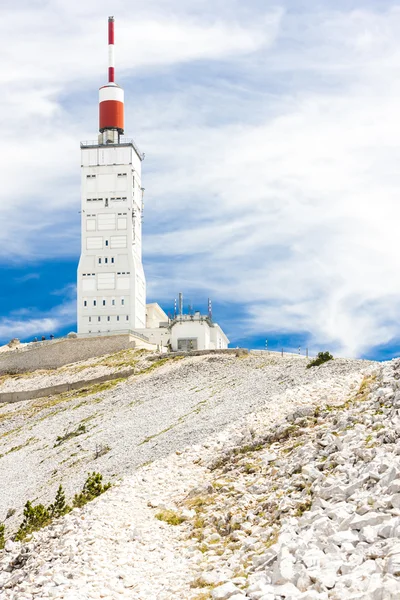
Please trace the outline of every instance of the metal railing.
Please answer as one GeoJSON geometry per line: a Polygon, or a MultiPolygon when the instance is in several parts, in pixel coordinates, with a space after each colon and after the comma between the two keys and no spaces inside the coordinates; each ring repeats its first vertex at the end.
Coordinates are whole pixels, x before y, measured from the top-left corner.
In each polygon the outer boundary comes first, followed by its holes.
{"type": "Polygon", "coordinates": [[[128,335],[126,334],[132,335],[141,339],[144,341],[151,343],[150,338],[145,335],[134,330],[126,329],[120,330],[114,330],[99,332],[95,332],[79,334],[76,334],[78,338],[91,337],[97,337],[117,335],[128,335]]]}
{"type": "Polygon", "coordinates": [[[141,152],[139,148],[132,138],[121,137],[118,144],[108,143],[110,144],[102,144],[97,140],[88,140],[80,142],[80,148],[95,147],[107,147],[119,145],[132,145],[139,157],[144,161],[145,153],[141,152]]]}

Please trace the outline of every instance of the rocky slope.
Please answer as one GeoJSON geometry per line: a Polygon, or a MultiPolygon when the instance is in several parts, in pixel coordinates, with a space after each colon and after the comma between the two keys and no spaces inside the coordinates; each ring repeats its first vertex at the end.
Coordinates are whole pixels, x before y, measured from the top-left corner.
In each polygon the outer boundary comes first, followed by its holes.
{"type": "Polygon", "coordinates": [[[24,545],[9,543],[0,563],[0,589],[5,599],[55,598],[220,599],[252,600],[398,598],[400,586],[400,549],[397,540],[400,529],[400,444],[396,444],[400,431],[398,378],[400,361],[380,365],[341,359],[307,371],[304,359],[261,354],[242,358],[217,356],[192,358],[166,364],[108,390],[83,399],[75,397],[33,411],[35,404],[3,408],[3,433],[21,427],[17,434],[39,439],[0,458],[0,472],[7,473],[3,461],[15,454],[13,464],[19,475],[1,496],[4,513],[17,496],[32,498],[31,488],[48,501],[61,480],[71,495],[92,468],[105,473],[128,474],[102,497],[35,534],[32,541],[24,545]],[[71,429],[81,422],[83,413],[98,426],[53,448],[55,435],[66,420],[71,429]],[[93,444],[110,443],[111,450],[95,460],[93,444]],[[79,464],[71,465],[67,457],[72,450],[81,452],[79,464]],[[31,432],[24,431],[27,426],[21,410],[29,410],[31,432]],[[55,476],[46,479],[55,463],[59,467],[55,476]],[[31,481],[21,482],[22,462],[26,461],[24,477],[31,481]],[[154,462],[137,468],[146,459],[154,462]],[[22,451],[21,462],[14,460],[22,451]]]}

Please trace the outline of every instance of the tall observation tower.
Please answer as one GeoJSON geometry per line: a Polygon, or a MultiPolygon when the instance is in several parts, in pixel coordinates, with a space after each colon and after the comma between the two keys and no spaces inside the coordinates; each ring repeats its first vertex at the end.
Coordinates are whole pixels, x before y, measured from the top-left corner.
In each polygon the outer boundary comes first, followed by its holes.
{"type": "Polygon", "coordinates": [[[108,25],[109,62],[108,83],[99,89],[99,130],[98,141],[81,142],[82,191],[81,204],[81,253],[78,270],[78,330],[79,334],[131,330],[146,327],[146,289],[142,258],[142,229],[143,189],[141,185],[141,164],[143,157],[132,140],[122,137],[124,133],[124,93],[122,88],[115,83],[114,56],[114,18],[109,16],[108,25]]]}

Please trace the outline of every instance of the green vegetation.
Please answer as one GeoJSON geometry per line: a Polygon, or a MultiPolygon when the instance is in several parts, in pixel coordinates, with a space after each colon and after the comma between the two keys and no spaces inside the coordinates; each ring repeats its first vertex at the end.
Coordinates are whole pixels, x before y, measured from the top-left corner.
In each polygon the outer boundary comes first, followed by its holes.
{"type": "Polygon", "coordinates": [[[70,506],[66,504],[65,495],[61,484],[58,489],[54,503],[46,507],[42,503],[35,506],[28,500],[24,509],[24,518],[19,528],[15,537],[16,542],[25,540],[27,536],[51,523],[54,518],[58,518],[66,514],[72,510],[70,506]]]}
{"type": "Polygon", "coordinates": [[[185,519],[181,516],[175,512],[171,510],[163,510],[156,514],[155,516],[158,520],[163,521],[171,525],[179,525],[185,521],[185,519]]]}
{"type": "Polygon", "coordinates": [[[0,524],[0,550],[4,549],[5,543],[5,528],[4,524],[0,524]]]}
{"type": "MultiPolygon", "coordinates": [[[[55,519],[65,515],[71,511],[72,507],[66,503],[65,495],[61,484],[57,491],[54,502],[47,507],[43,504],[33,505],[31,501],[26,502],[23,513],[24,517],[14,538],[17,541],[23,541],[32,533],[50,524],[55,519]]],[[[73,507],[81,507],[103,493],[111,487],[111,482],[103,485],[101,474],[94,472],[90,474],[85,482],[81,493],[75,495],[73,502],[73,507]]],[[[4,545],[4,525],[0,525],[0,550],[4,545]]]]}
{"type": "Polygon", "coordinates": [[[77,428],[76,430],[67,432],[62,436],[57,436],[55,445],[53,446],[56,447],[60,445],[64,442],[72,438],[83,434],[86,433],[86,426],[82,424],[80,424],[77,428]]]}
{"type": "Polygon", "coordinates": [[[30,501],[27,501],[24,510],[24,518],[15,537],[16,542],[25,540],[27,536],[47,525],[51,522],[50,511],[43,504],[39,504],[34,507],[30,501]]]}
{"type": "Polygon", "coordinates": [[[304,512],[308,511],[311,509],[312,503],[311,499],[309,500],[307,500],[303,503],[299,504],[295,513],[294,512],[294,516],[298,517],[302,516],[304,512]]]}
{"type": "Polygon", "coordinates": [[[103,485],[102,480],[102,474],[94,472],[92,474],[88,473],[88,477],[84,485],[81,493],[75,494],[73,502],[73,507],[81,507],[95,498],[101,495],[111,487],[111,482],[103,485]]]}
{"type": "Polygon", "coordinates": [[[36,441],[36,439],[35,437],[31,437],[24,443],[20,445],[13,447],[5,453],[8,454],[17,451],[27,446],[34,441],[36,441]]]}
{"type": "Polygon", "coordinates": [[[308,363],[307,367],[305,368],[310,368],[314,366],[318,366],[328,361],[333,360],[333,356],[328,352],[327,351],[325,352],[319,352],[316,358],[308,363]]]}
{"type": "Polygon", "coordinates": [[[56,497],[54,503],[49,506],[48,510],[51,518],[58,518],[66,514],[71,511],[71,507],[66,504],[65,495],[61,484],[57,491],[56,497]]]}

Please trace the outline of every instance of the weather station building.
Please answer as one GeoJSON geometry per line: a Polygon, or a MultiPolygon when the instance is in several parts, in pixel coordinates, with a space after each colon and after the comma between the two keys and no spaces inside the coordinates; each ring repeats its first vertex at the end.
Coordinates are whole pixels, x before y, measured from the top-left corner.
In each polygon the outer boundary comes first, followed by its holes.
{"type": "Polygon", "coordinates": [[[133,140],[124,137],[124,91],[115,81],[114,46],[114,17],[108,17],[108,44],[109,54],[108,83],[99,89],[99,132],[97,140],[81,142],[81,254],[78,269],[77,293],[78,299],[77,317],[79,337],[120,334],[128,334],[140,345],[179,350],[227,348],[229,341],[218,325],[213,323],[211,314],[203,316],[198,312],[191,315],[184,315],[183,310],[171,320],[157,303],[146,304],[146,283],[142,261],[142,239],[143,189],[141,179],[141,166],[144,156],[139,150],[133,140]]]}

